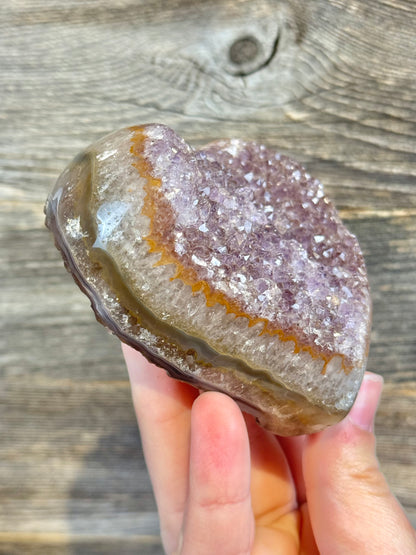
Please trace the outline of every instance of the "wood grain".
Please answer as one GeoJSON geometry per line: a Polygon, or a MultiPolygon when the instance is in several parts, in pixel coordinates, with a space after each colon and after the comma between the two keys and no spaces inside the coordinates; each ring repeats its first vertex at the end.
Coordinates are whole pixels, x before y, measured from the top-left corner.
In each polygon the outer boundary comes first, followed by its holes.
{"type": "Polygon", "coordinates": [[[170,125],[196,146],[220,137],[240,137],[257,139],[301,160],[325,185],[352,231],[358,236],[366,256],[374,303],[374,320],[369,369],[384,374],[386,386],[377,421],[378,449],[381,464],[396,494],[416,524],[416,83],[415,30],[416,4],[411,0],[260,0],[256,1],[112,0],[3,0],[0,7],[0,257],[2,329],[0,340],[0,554],[50,554],[161,553],[155,504],[144,464],[125,371],[117,341],[97,325],[86,300],[63,269],[62,262],[43,223],[43,203],[59,173],[77,152],[105,133],[126,125],[156,121],[170,125]]]}

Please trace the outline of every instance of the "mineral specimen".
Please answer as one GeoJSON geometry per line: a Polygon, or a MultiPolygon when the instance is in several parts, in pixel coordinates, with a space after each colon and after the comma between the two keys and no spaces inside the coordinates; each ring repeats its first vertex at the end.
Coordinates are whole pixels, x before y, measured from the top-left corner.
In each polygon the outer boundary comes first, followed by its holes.
{"type": "Polygon", "coordinates": [[[361,382],[367,357],[370,320],[370,300],[364,260],[356,239],[344,226],[318,180],[311,177],[300,164],[261,145],[240,140],[220,140],[196,151],[166,126],[154,124],[120,130],[98,141],[77,157],[61,176],[46,204],[46,221],[69,269],[81,289],[90,297],[97,319],[123,340],[175,377],[200,387],[229,393],[246,411],[253,413],[264,427],[282,436],[315,432],[343,418],[351,407],[361,382]]]}

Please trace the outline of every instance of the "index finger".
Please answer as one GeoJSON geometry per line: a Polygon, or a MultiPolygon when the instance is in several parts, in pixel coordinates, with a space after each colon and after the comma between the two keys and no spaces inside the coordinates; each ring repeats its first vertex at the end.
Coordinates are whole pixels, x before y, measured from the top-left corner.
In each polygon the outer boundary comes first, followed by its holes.
{"type": "Polygon", "coordinates": [[[159,512],[162,538],[167,552],[173,552],[176,548],[182,524],[184,507],[186,502],[189,465],[189,444],[191,420],[191,408],[194,400],[198,395],[198,390],[169,377],[165,371],[148,362],[141,354],[123,344],[123,351],[130,377],[133,401],[140,431],[145,458],[152,483],[159,512]]]}

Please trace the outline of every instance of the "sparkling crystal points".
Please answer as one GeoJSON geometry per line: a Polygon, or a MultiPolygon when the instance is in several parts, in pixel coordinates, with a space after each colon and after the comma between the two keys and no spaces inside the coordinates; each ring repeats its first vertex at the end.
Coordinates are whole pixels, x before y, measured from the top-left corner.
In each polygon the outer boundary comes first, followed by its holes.
{"type": "Polygon", "coordinates": [[[98,318],[124,340],[179,378],[205,388],[228,392],[266,427],[282,435],[313,432],[341,419],[352,405],[365,368],[370,324],[370,299],[364,261],[356,238],[345,228],[319,181],[311,177],[299,163],[253,142],[237,140],[217,141],[196,152],[170,129],[160,124],[123,129],[94,144],[62,174],[47,204],[47,224],[55,233],[56,241],[74,277],[93,302],[98,318]]]}

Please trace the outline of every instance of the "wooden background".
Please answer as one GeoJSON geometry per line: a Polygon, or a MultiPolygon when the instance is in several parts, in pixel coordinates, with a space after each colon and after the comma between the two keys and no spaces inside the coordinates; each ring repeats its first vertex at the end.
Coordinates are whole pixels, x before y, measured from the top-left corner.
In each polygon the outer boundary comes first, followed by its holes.
{"type": "Polygon", "coordinates": [[[78,151],[108,131],[132,124],[160,122],[170,125],[196,146],[217,138],[230,136],[257,139],[297,158],[322,180],[352,231],[357,234],[366,256],[374,301],[374,320],[369,369],[384,374],[386,385],[377,420],[378,454],[392,488],[416,523],[416,4],[413,0],[200,0],[2,0],[0,7],[0,242],[1,305],[0,444],[0,554],[160,554],[156,511],[143,458],[119,343],[97,324],[87,302],[67,274],[43,222],[43,204],[59,173],[78,151]]]}

